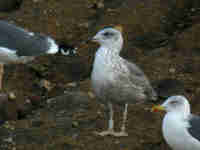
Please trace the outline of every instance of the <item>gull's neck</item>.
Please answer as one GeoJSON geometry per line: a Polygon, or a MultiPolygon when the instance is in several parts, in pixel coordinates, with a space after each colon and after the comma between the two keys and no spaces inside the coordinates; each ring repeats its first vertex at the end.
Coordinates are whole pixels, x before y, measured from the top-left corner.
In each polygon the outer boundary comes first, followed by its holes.
{"type": "Polygon", "coordinates": [[[181,119],[187,119],[191,114],[190,110],[190,106],[186,106],[186,107],[179,109],[175,110],[177,111],[168,112],[167,115],[171,115],[179,117],[181,119]]]}
{"type": "Polygon", "coordinates": [[[121,49],[122,51],[123,43],[123,39],[121,38],[116,42],[110,43],[106,43],[101,45],[97,52],[97,55],[100,55],[104,57],[118,57],[120,54],[121,49]]]}

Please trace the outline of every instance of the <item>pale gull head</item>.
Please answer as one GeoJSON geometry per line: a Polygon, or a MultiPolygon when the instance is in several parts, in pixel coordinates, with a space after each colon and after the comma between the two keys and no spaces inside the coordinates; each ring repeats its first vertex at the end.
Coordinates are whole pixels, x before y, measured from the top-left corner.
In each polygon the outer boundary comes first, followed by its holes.
{"type": "Polygon", "coordinates": [[[106,28],[105,28],[99,31],[92,39],[94,41],[100,44],[100,46],[112,48],[119,49],[121,50],[123,43],[123,39],[121,31],[117,28],[114,28],[108,27],[106,28]]]}
{"type": "Polygon", "coordinates": [[[161,106],[165,108],[164,109],[168,112],[175,112],[185,114],[185,113],[190,114],[190,105],[187,99],[183,96],[172,96],[168,98],[161,106]]]}

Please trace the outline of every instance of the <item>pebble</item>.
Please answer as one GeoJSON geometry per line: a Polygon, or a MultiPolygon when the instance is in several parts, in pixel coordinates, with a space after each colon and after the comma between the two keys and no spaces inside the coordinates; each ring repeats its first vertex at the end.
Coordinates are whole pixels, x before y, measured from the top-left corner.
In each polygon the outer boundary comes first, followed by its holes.
{"type": "Polygon", "coordinates": [[[72,87],[77,87],[77,83],[75,82],[70,82],[72,83],[68,83],[67,86],[72,87]]]}
{"type": "Polygon", "coordinates": [[[39,84],[41,88],[44,88],[48,90],[46,91],[52,91],[50,90],[54,87],[53,86],[50,81],[43,79],[39,82],[41,83],[39,84]]]}
{"type": "Polygon", "coordinates": [[[91,99],[94,99],[95,97],[94,93],[90,91],[89,90],[88,95],[91,99]]]}
{"type": "Polygon", "coordinates": [[[15,93],[11,92],[8,94],[9,101],[10,100],[15,100],[16,98],[16,97],[15,93]]]}
{"type": "Polygon", "coordinates": [[[174,68],[170,68],[169,71],[171,73],[175,73],[176,71],[176,69],[174,68]]]}
{"type": "Polygon", "coordinates": [[[12,143],[13,141],[12,137],[8,137],[10,138],[4,139],[5,142],[12,143]]]}

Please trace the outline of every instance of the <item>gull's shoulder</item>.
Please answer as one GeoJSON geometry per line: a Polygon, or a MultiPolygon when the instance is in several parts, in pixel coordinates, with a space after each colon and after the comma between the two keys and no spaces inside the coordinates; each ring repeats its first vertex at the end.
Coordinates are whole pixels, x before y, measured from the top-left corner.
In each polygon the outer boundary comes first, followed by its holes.
{"type": "Polygon", "coordinates": [[[130,60],[123,59],[123,63],[127,68],[131,75],[134,75],[138,77],[144,77],[145,75],[143,71],[135,64],[129,61],[130,60]]]}
{"type": "Polygon", "coordinates": [[[123,67],[127,68],[125,70],[127,71],[122,72],[119,76],[120,80],[124,82],[126,81],[124,80],[127,80],[127,84],[134,85],[140,89],[142,89],[142,91],[145,91],[147,89],[152,89],[152,88],[148,79],[142,70],[135,64],[125,59],[122,60],[123,65],[122,69],[123,67]]]}

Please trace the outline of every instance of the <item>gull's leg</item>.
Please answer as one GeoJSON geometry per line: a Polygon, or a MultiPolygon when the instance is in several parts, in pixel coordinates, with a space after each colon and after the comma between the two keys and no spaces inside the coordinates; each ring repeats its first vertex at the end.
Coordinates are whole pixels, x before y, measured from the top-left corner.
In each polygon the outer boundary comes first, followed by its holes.
{"type": "Polygon", "coordinates": [[[125,109],[123,113],[123,120],[121,130],[122,131],[118,133],[118,136],[128,136],[128,133],[126,131],[126,125],[127,117],[128,109],[128,105],[126,102],[125,107],[125,109]]]}
{"type": "Polygon", "coordinates": [[[3,84],[3,79],[4,69],[4,65],[0,63],[0,90],[2,90],[3,84]]]}
{"type": "Polygon", "coordinates": [[[113,117],[114,113],[112,105],[112,103],[110,103],[108,104],[109,110],[109,116],[110,116],[109,120],[108,124],[109,122],[108,127],[109,132],[110,131],[114,131],[114,122],[113,117]]]}
{"type": "Polygon", "coordinates": [[[114,113],[113,110],[112,103],[108,103],[109,113],[108,129],[108,130],[100,132],[101,133],[95,133],[101,136],[112,135],[114,135],[115,134],[114,129],[114,122],[113,117],[114,113]]]}
{"type": "Polygon", "coordinates": [[[125,104],[125,109],[123,113],[123,118],[121,130],[120,132],[113,132],[113,134],[111,135],[118,137],[128,136],[128,133],[126,131],[126,124],[127,116],[128,108],[128,104],[125,104]]]}
{"type": "Polygon", "coordinates": [[[121,130],[120,132],[115,132],[114,129],[114,123],[113,116],[114,112],[113,111],[112,105],[110,102],[108,105],[110,111],[109,114],[110,117],[108,126],[108,130],[98,133],[96,134],[103,136],[110,135],[118,137],[127,136],[128,136],[128,133],[126,133],[126,126],[125,128],[126,124],[127,116],[128,104],[125,104],[125,110],[123,114],[123,120],[121,130]]]}

